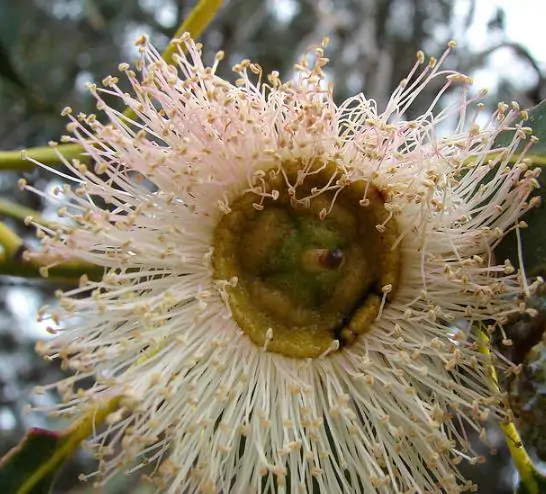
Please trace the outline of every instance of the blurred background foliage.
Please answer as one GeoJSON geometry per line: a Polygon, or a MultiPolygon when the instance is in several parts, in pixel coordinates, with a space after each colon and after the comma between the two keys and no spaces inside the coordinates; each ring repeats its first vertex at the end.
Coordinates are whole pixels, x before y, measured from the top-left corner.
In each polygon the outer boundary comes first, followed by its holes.
{"type": "MultiPolygon", "coordinates": [[[[335,97],[339,100],[363,91],[383,108],[392,90],[413,66],[417,50],[422,49],[429,55],[440,56],[451,38],[459,40],[459,47],[447,64],[469,74],[488,72],[495,79],[494,90],[488,97],[489,102],[518,100],[523,107],[535,105],[546,96],[545,68],[527,46],[512,41],[506,32],[506,11],[501,7],[491,8],[486,17],[478,13],[479,1],[473,0],[228,0],[202,39],[208,59],[212,62],[214,52],[223,48],[227,56],[220,70],[221,75],[230,78],[232,65],[244,58],[258,61],[266,71],[279,70],[282,76],[289,77],[293,63],[310,44],[318,43],[325,34],[332,40],[326,55],[332,60],[326,73],[335,83],[335,97]],[[484,69],[499,51],[507,53],[519,77],[510,77],[491,68],[484,69]],[[481,26],[484,43],[469,43],[467,36],[476,25],[481,26]]],[[[85,88],[85,83],[115,73],[120,61],[132,61],[135,56],[133,41],[142,33],[148,34],[159,50],[163,49],[181,21],[196,1],[162,0],[0,0],[0,150],[43,145],[63,134],[65,122],[58,114],[68,104],[78,111],[93,112],[93,102],[85,88]]],[[[36,338],[45,336],[45,328],[32,319],[38,307],[50,301],[57,285],[36,280],[22,280],[0,275],[0,455],[15,445],[31,424],[51,428],[67,425],[48,421],[37,414],[25,415],[22,410],[28,401],[37,406],[54,401],[56,396],[35,397],[31,395],[32,386],[57,380],[61,370],[33,355],[36,338]]],[[[498,452],[479,468],[469,469],[467,475],[477,481],[481,494],[514,492],[515,476],[500,433],[492,426],[489,440],[498,452]]],[[[19,192],[16,186],[20,173],[0,173],[0,198],[14,201],[39,210],[52,219],[55,212],[36,196],[19,192]]],[[[94,470],[91,457],[82,451],[63,471],[56,485],[57,493],[89,492],[90,487],[78,483],[78,473],[94,470]]],[[[120,475],[107,492],[146,492],[146,486],[138,486],[139,476],[127,477],[120,475]]],[[[38,169],[24,175],[40,189],[52,187],[52,177],[38,169]]],[[[522,404],[534,399],[525,384],[516,384],[522,404]]],[[[414,117],[429,105],[430,99],[425,93],[412,109],[414,117]]],[[[8,221],[29,243],[33,242],[33,231],[8,221]]],[[[543,436],[539,434],[538,451],[544,456],[543,436]]],[[[487,456],[490,449],[477,443],[478,450],[487,456]]],[[[525,371],[535,375],[538,371],[530,363],[525,371]]]]}

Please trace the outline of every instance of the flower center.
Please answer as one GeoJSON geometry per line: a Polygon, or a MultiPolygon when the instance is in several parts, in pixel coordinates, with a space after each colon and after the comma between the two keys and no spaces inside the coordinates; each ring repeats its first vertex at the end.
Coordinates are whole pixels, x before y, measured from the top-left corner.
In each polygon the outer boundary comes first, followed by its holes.
{"type": "Polygon", "coordinates": [[[228,281],[236,279],[236,283],[225,283],[225,292],[234,320],[255,344],[265,349],[291,357],[314,358],[353,343],[359,335],[367,332],[398,285],[400,269],[400,250],[394,247],[398,232],[394,219],[389,217],[381,192],[363,180],[340,186],[342,174],[333,164],[312,167],[303,174],[301,162],[283,163],[282,170],[270,170],[263,178],[262,193],[247,192],[233,202],[230,207],[231,211],[222,218],[215,230],[213,261],[214,279],[228,281]]]}

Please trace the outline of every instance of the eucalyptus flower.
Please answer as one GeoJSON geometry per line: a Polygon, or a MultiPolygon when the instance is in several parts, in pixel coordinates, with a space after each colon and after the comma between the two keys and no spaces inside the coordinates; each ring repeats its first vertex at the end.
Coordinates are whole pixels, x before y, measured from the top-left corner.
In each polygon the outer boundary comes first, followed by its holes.
{"type": "MultiPolygon", "coordinates": [[[[147,476],[162,492],[261,493],[275,492],[372,493],[456,493],[474,488],[458,471],[459,462],[481,463],[466,434],[470,429],[484,438],[487,419],[506,419],[505,397],[489,384],[490,357],[479,352],[476,326],[501,333],[509,315],[526,310],[524,300],[530,291],[520,260],[495,259],[493,249],[506,233],[526,226],[519,218],[539,201],[528,197],[538,183],[525,154],[534,141],[519,106],[502,104],[489,118],[468,76],[441,67],[454,42],[438,62],[419,53],[414,68],[393,93],[384,110],[360,93],[338,105],[323,69],[325,43],[303,55],[288,83],[246,59],[233,68],[238,77],[233,84],[215,74],[224,54],[218,52],[211,67],[203,64],[201,46],[185,35],[177,43],[176,66],[168,65],[144,37],[138,43],[142,55],[134,70],[124,63],[119,67],[133,87],[129,94],[118,87],[118,77],[108,76],[101,87],[89,85],[102,117],[63,111],[70,120],[64,142],[81,143],[92,165],[62,158],[73,183],[55,190],[60,215],[69,218],[55,227],[39,227],[44,251],[39,255],[51,265],[76,258],[105,268],[100,281],[83,277],[80,286],[58,294],[58,306],[42,309],[41,318],[50,318],[53,337],[39,344],[39,352],[73,371],[73,375],[40,390],[58,389],[64,401],[52,412],[76,417],[119,395],[121,406],[89,442],[100,463],[94,482],[101,486],[121,469],[132,470],[153,463],[153,472],[147,476]],[[414,120],[406,117],[414,101],[429,84],[440,89],[427,110],[414,120]],[[442,108],[439,99],[449,89],[452,103],[442,108]],[[132,111],[131,117],[117,110],[116,99],[132,111]],[[496,144],[502,134],[511,136],[501,148],[496,144]]],[[[510,371],[510,363],[496,361],[510,371]]]]}

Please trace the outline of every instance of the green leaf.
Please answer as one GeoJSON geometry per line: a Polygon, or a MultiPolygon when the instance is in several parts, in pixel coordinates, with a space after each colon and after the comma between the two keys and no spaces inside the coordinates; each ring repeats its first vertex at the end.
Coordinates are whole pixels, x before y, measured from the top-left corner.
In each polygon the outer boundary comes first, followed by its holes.
{"type": "Polygon", "coordinates": [[[48,494],[51,490],[57,472],[79,447],[82,442],[98,427],[103,423],[107,416],[118,408],[120,400],[117,396],[107,403],[92,410],[84,415],[63,432],[53,432],[37,428],[31,429],[19,444],[0,460],[0,492],[8,494],[48,494]]]}
{"type": "MultiPolygon", "coordinates": [[[[543,225],[546,225],[546,170],[543,170],[538,179],[541,187],[535,195],[540,195],[543,205],[530,211],[522,219],[528,224],[528,228],[520,229],[520,233],[523,247],[525,269],[528,276],[533,277],[546,275],[546,229],[543,225]]],[[[546,99],[529,111],[529,119],[525,124],[533,129],[533,134],[540,139],[529,151],[526,156],[532,160],[534,167],[546,167],[546,99]]],[[[518,246],[516,233],[512,232],[504,237],[495,250],[499,263],[509,258],[515,265],[518,259],[518,246]]],[[[512,138],[513,133],[506,132],[497,141],[494,147],[501,147],[509,143],[512,138]]]]}
{"type": "MultiPolygon", "coordinates": [[[[0,462],[0,492],[13,493],[18,492],[21,484],[23,480],[29,477],[44,463],[50,458],[58,447],[61,440],[61,434],[38,428],[31,428],[18,446],[13,448],[0,462]]],[[[55,477],[56,471],[49,473],[36,483],[32,491],[33,494],[46,494],[50,492],[55,477]]]]}

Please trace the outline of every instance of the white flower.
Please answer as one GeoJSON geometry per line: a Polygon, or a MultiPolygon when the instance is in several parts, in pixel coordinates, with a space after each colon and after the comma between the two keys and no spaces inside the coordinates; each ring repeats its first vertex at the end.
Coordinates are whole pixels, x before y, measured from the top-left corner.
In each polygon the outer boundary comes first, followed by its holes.
{"type": "Polygon", "coordinates": [[[283,84],[275,72],[266,77],[259,66],[244,60],[233,68],[239,77],[234,85],[215,75],[221,52],[211,68],[203,65],[200,46],[186,36],[178,41],[177,67],[168,66],[143,38],[137,76],[125,63],[120,66],[132,85],[132,94],[122,92],[115,77],[105,78],[104,88],[90,87],[109,123],[102,124],[94,115],[70,115],[70,141],[82,144],[95,169],[65,160],[77,183],[58,192],[71,204],[60,211],[75,221],[54,231],[44,227],[44,256],[55,262],[74,257],[106,268],[101,281],[82,280],[82,286],[59,295],[59,307],[49,314],[59,325],[57,337],[40,345],[41,353],[62,360],[76,375],[56,384],[65,399],[58,412],[77,415],[114,396],[122,396],[122,408],[92,440],[100,459],[98,482],[106,482],[119,468],[158,462],[152,478],[164,492],[319,492],[328,493],[459,492],[472,487],[456,469],[460,459],[479,462],[466,437],[465,427],[481,433],[487,417],[504,417],[502,398],[487,382],[489,359],[478,352],[474,325],[482,323],[501,331],[507,316],[519,310],[528,288],[524,274],[493,255],[493,248],[508,231],[521,227],[520,216],[537,202],[527,200],[537,180],[523,157],[533,140],[528,129],[514,123],[526,114],[503,103],[484,126],[478,97],[469,96],[470,79],[453,71],[440,71],[443,59],[425,64],[422,52],[410,76],[396,89],[384,111],[377,111],[374,101],[358,95],[337,106],[321,69],[326,63],[321,46],[302,59],[292,80],[283,84]],[[413,101],[433,78],[445,83],[427,112],[413,121],[404,118],[413,101]],[[460,101],[441,112],[435,108],[441,93],[459,84],[460,101]],[[117,97],[137,115],[131,120],[105,102],[117,97]],[[499,133],[517,128],[509,145],[492,151],[499,133]],[[456,128],[446,137],[438,136],[438,127],[456,119],[456,128]],[[74,389],[82,378],[97,379],[89,390],[74,389]],[[522,141],[522,154],[513,167],[507,165],[522,141]]]}

